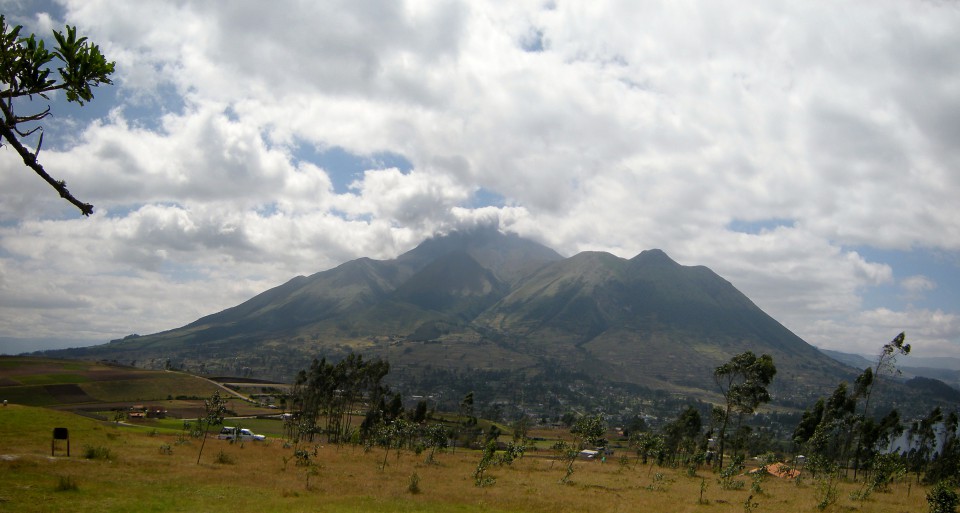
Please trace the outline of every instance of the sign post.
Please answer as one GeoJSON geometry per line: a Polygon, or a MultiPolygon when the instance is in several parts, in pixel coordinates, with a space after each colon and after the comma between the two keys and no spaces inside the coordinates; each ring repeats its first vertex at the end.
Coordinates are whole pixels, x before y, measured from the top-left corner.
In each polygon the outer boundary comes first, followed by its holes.
{"type": "Polygon", "coordinates": [[[56,440],[66,440],[66,449],[67,457],[71,456],[70,455],[70,446],[69,433],[67,428],[63,427],[56,427],[53,431],[53,438],[51,444],[51,456],[54,456],[56,445],[56,440]]]}

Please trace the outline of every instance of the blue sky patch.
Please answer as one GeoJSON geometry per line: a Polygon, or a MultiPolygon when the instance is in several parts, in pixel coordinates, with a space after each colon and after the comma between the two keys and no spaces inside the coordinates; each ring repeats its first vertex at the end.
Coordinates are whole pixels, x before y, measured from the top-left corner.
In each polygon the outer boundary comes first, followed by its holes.
{"type": "Polygon", "coordinates": [[[336,193],[343,194],[349,192],[349,184],[363,177],[363,171],[396,168],[405,174],[409,173],[413,167],[412,163],[402,155],[390,152],[377,152],[370,155],[360,155],[352,153],[339,146],[332,147],[319,151],[315,145],[308,143],[301,143],[294,150],[293,155],[296,160],[309,162],[322,168],[328,173],[336,193]]]}
{"type": "Polygon", "coordinates": [[[489,206],[501,207],[505,206],[506,201],[504,197],[498,193],[482,187],[475,191],[468,205],[465,205],[469,208],[479,208],[489,206]]]}
{"type": "Polygon", "coordinates": [[[868,247],[851,247],[844,250],[855,251],[869,262],[884,263],[892,267],[894,282],[876,287],[868,295],[864,295],[864,308],[869,309],[880,308],[905,309],[909,306],[916,308],[936,310],[941,309],[948,305],[947,311],[956,311],[960,306],[960,254],[953,252],[947,252],[928,250],[885,250],[868,247]],[[903,280],[915,276],[923,276],[936,285],[933,289],[911,292],[903,287],[903,280]]]}
{"type": "Polygon", "coordinates": [[[728,223],[727,228],[732,231],[749,234],[759,234],[765,232],[774,230],[780,227],[793,227],[796,220],[780,218],[771,218],[754,221],[748,221],[735,219],[728,223]]]}
{"type": "Polygon", "coordinates": [[[538,29],[530,29],[532,30],[521,39],[520,44],[521,49],[527,52],[542,52],[545,50],[544,39],[543,40],[544,35],[542,30],[538,29]]]}

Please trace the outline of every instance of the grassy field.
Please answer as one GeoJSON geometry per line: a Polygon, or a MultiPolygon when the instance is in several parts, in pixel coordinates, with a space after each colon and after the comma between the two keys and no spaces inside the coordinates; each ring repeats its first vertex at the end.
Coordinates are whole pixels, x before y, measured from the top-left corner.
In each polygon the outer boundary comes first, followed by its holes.
{"type": "MultiPolygon", "coordinates": [[[[638,512],[816,512],[818,488],[815,481],[806,477],[799,482],[768,477],[760,484],[762,491],[751,491],[751,478],[742,477],[746,484],[743,490],[722,490],[714,473],[702,469],[691,477],[686,471],[645,466],[620,466],[614,457],[605,462],[578,461],[569,484],[558,483],[564,472],[561,464],[550,459],[548,451],[529,453],[509,466],[491,467],[487,473],[497,480],[490,486],[476,487],[472,476],[481,454],[462,449],[437,455],[436,464],[425,463],[425,454],[389,452],[383,471],[384,450],[322,444],[306,446],[316,467],[297,467],[292,448],[273,436],[265,442],[236,445],[209,437],[200,464],[196,463],[201,440],[189,439],[182,444],[174,428],[159,430],[156,426],[128,427],[37,407],[11,405],[0,410],[0,511],[33,512],[60,511],[83,512],[274,512],[638,512]],[[50,457],[52,428],[67,427],[70,431],[71,457],[66,457],[62,448],[50,457]],[[418,494],[410,491],[413,474],[418,477],[418,494]]],[[[875,494],[863,503],[849,499],[857,485],[841,482],[837,502],[826,511],[859,511],[885,513],[926,512],[925,488],[905,482],[895,484],[892,493],[875,494]]]]}

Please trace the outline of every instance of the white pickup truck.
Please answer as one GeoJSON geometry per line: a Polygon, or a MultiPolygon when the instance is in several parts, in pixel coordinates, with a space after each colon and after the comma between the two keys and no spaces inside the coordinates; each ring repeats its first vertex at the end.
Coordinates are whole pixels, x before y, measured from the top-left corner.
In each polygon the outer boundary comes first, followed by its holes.
{"type": "Polygon", "coordinates": [[[254,441],[261,441],[266,438],[264,435],[256,434],[249,429],[224,426],[221,430],[217,437],[218,439],[225,440],[254,441]]]}

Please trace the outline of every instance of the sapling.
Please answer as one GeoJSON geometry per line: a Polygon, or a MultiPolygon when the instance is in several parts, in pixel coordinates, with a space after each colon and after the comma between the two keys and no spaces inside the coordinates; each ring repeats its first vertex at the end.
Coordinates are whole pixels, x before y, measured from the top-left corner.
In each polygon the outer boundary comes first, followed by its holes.
{"type": "Polygon", "coordinates": [[[482,453],[482,456],[473,474],[475,486],[482,487],[491,485],[495,483],[495,478],[486,475],[486,471],[493,462],[495,457],[496,447],[496,443],[491,440],[485,447],[482,453]]]}

